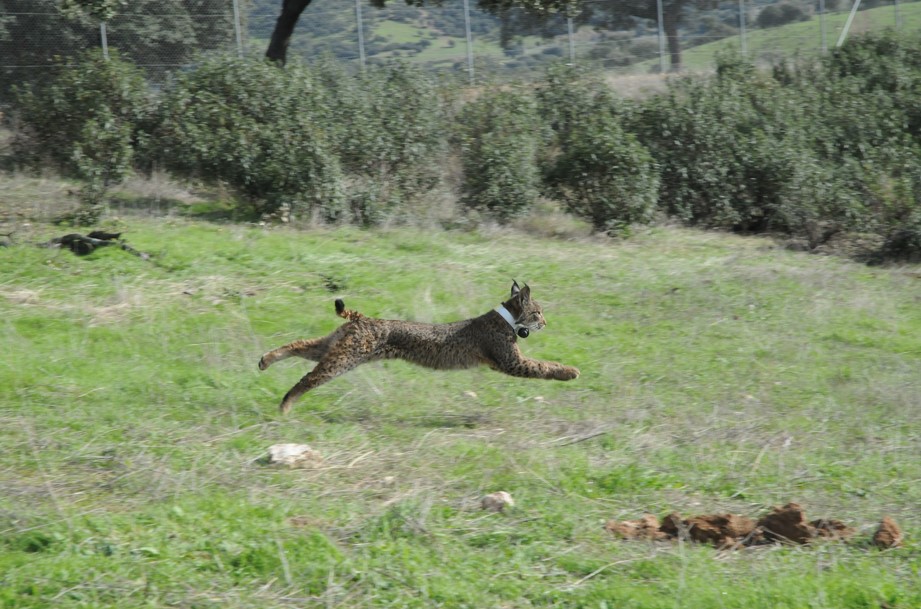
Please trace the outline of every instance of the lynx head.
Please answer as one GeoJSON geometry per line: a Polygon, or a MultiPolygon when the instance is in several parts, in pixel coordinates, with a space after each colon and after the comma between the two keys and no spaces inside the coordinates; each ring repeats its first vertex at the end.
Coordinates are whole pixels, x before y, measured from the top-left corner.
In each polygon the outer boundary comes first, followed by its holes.
{"type": "Polygon", "coordinates": [[[546,324],[541,307],[536,301],[531,299],[529,287],[526,283],[522,289],[514,280],[511,289],[511,298],[502,304],[510,312],[519,328],[518,333],[522,338],[527,337],[529,331],[536,331],[542,329],[546,324]]]}

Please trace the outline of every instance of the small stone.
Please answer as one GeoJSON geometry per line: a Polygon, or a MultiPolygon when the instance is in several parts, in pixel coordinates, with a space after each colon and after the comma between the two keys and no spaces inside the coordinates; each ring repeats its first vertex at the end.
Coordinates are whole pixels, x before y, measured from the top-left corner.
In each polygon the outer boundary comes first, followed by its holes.
{"type": "Polygon", "coordinates": [[[484,496],[481,500],[481,509],[497,512],[502,512],[508,507],[514,507],[515,504],[513,499],[509,493],[504,491],[500,491],[484,496]]]}
{"type": "Polygon", "coordinates": [[[289,467],[314,467],[322,464],[323,459],[319,452],[313,449],[308,445],[304,444],[288,443],[284,443],[269,446],[269,463],[276,465],[285,465],[289,467]]]}

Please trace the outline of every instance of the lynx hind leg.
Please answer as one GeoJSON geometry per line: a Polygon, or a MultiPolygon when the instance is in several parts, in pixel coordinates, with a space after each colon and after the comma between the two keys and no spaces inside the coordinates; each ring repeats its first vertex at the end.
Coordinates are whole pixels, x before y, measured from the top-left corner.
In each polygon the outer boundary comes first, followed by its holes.
{"type": "Polygon", "coordinates": [[[314,360],[319,359],[322,355],[321,345],[325,339],[313,339],[311,340],[298,340],[267,352],[262,356],[258,364],[259,370],[265,370],[274,363],[288,358],[294,356],[298,356],[314,360]]]}
{"type": "Polygon", "coordinates": [[[313,361],[320,361],[334,344],[339,340],[344,333],[345,326],[341,326],[330,334],[324,337],[306,340],[298,340],[265,353],[259,361],[258,366],[260,370],[264,370],[274,363],[290,357],[299,357],[313,361]]]}
{"type": "Polygon", "coordinates": [[[363,337],[352,334],[344,337],[335,343],[311,371],[303,377],[285,395],[280,405],[280,410],[282,414],[288,413],[294,403],[305,393],[347,372],[361,364],[374,359],[374,343],[363,337]]]}

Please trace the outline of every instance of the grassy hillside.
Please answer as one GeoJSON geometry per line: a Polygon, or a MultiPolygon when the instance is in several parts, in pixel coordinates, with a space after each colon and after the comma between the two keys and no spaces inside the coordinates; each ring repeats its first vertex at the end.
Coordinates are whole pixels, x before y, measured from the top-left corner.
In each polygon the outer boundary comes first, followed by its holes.
{"type": "MultiPolygon", "coordinates": [[[[774,61],[780,58],[791,58],[801,54],[818,54],[822,47],[821,22],[817,16],[809,21],[794,23],[775,28],[761,29],[751,29],[747,31],[746,43],[748,56],[757,60],[774,61]]],[[[713,42],[685,49],[682,56],[685,68],[691,70],[701,70],[712,69],[715,64],[714,57],[719,51],[729,48],[741,49],[740,37],[735,36],[713,42]]],[[[897,26],[895,10],[891,5],[857,12],[849,32],[850,36],[897,26]]],[[[908,32],[921,30],[921,2],[899,3],[899,13],[900,29],[908,32]]],[[[845,11],[826,15],[825,24],[826,48],[830,50],[834,48],[850,14],[845,11]]],[[[658,66],[658,60],[645,62],[636,65],[647,70],[658,66]]]]}
{"type": "Polygon", "coordinates": [[[0,607],[536,607],[903,608],[921,606],[921,515],[921,434],[921,282],[915,268],[872,269],[835,259],[784,252],[765,240],[671,229],[653,229],[628,241],[551,241],[511,232],[461,233],[327,229],[302,232],[173,220],[128,220],[118,227],[148,261],[110,247],[84,258],[23,243],[61,234],[43,225],[0,254],[0,607]],[[317,389],[284,418],[275,410],[282,395],[309,367],[291,359],[259,374],[255,364],[263,351],[294,339],[319,335],[335,328],[334,296],[369,315],[430,321],[454,320],[482,313],[504,299],[512,278],[528,282],[544,306],[549,326],[521,343],[528,355],[577,365],[584,374],[571,384],[513,379],[488,370],[431,373],[398,361],[368,365],[317,389]],[[756,516],[771,504],[799,501],[811,517],[835,517],[861,529],[855,542],[717,552],[712,547],[616,541],[601,528],[605,521],[676,510],[686,514],[729,510],[756,516]],[[326,457],[316,469],[274,469],[262,460],[269,445],[281,442],[308,442],[326,457]],[[907,546],[883,553],[867,546],[866,538],[884,513],[906,529],[907,546]],[[505,515],[480,512],[479,496],[508,490],[519,505],[505,515]]]}

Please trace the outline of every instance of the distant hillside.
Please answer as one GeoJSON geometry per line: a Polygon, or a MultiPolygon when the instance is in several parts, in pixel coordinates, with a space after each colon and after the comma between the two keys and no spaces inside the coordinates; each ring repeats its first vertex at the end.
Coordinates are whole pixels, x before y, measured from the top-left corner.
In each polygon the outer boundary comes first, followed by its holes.
{"type": "MultiPolygon", "coordinates": [[[[366,57],[372,60],[396,57],[404,57],[419,61],[463,60],[466,54],[465,43],[466,38],[462,0],[446,0],[441,6],[424,9],[408,7],[402,2],[393,2],[385,9],[376,9],[363,3],[362,9],[363,31],[366,57]]],[[[356,60],[359,55],[357,24],[354,1],[346,3],[339,0],[314,0],[302,15],[291,42],[290,54],[309,57],[330,53],[341,60],[356,60]]],[[[264,47],[267,43],[280,8],[280,0],[254,0],[249,21],[250,43],[264,47]]],[[[499,52],[498,40],[500,29],[499,19],[472,6],[470,11],[471,29],[479,47],[478,52],[499,52]]]]}
{"type": "MultiPolygon", "coordinates": [[[[461,68],[466,65],[467,53],[462,0],[446,0],[440,5],[420,9],[406,6],[401,0],[394,0],[384,9],[376,9],[362,2],[362,15],[365,57],[371,63],[398,58],[439,68],[461,68]]],[[[540,30],[522,28],[505,34],[511,42],[502,48],[502,23],[499,18],[477,8],[475,0],[471,0],[470,12],[475,58],[478,66],[526,70],[569,55],[569,45],[565,22],[560,16],[540,30]]],[[[658,41],[654,23],[640,21],[630,30],[612,31],[591,23],[578,27],[574,43],[579,60],[622,73],[649,72],[659,70],[658,41]]],[[[347,62],[359,60],[359,48],[355,3],[338,0],[314,0],[303,14],[291,42],[290,55],[308,58],[328,54],[347,62]]],[[[683,64],[686,69],[699,70],[712,67],[714,54],[721,49],[741,46],[736,9],[723,7],[712,11],[701,11],[688,15],[682,28],[683,64]]],[[[822,42],[819,17],[805,15],[806,20],[770,28],[756,28],[754,17],[767,6],[779,4],[769,0],[751,2],[751,20],[746,29],[746,48],[749,56],[764,62],[798,53],[820,51],[822,42]]],[[[255,54],[265,50],[281,5],[280,0],[252,0],[248,22],[249,44],[255,54]]],[[[896,7],[887,6],[859,11],[851,29],[851,34],[894,26],[896,22],[896,7]]],[[[897,10],[902,29],[921,30],[921,3],[899,3],[897,10]]],[[[847,17],[847,11],[826,14],[825,29],[826,47],[833,48],[847,17]]]]}
{"type": "MultiPolygon", "coordinates": [[[[747,56],[757,61],[767,63],[781,58],[821,52],[822,43],[821,20],[816,16],[809,20],[774,28],[747,30],[746,47],[747,56]]],[[[850,36],[897,26],[896,17],[898,15],[898,28],[903,31],[916,32],[921,31],[921,2],[899,3],[897,11],[893,5],[858,11],[849,31],[850,36]]],[[[740,49],[741,41],[738,35],[687,49],[683,55],[685,69],[702,70],[712,68],[716,52],[730,48],[740,49]]],[[[825,40],[827,49],[834,48],[847,20],[848,12],[842,11],[825,15],[825,40]]],[[[654,69],[658,65],[657,61],[646,61],[635,66],[643,71],[654,69]]]]}

